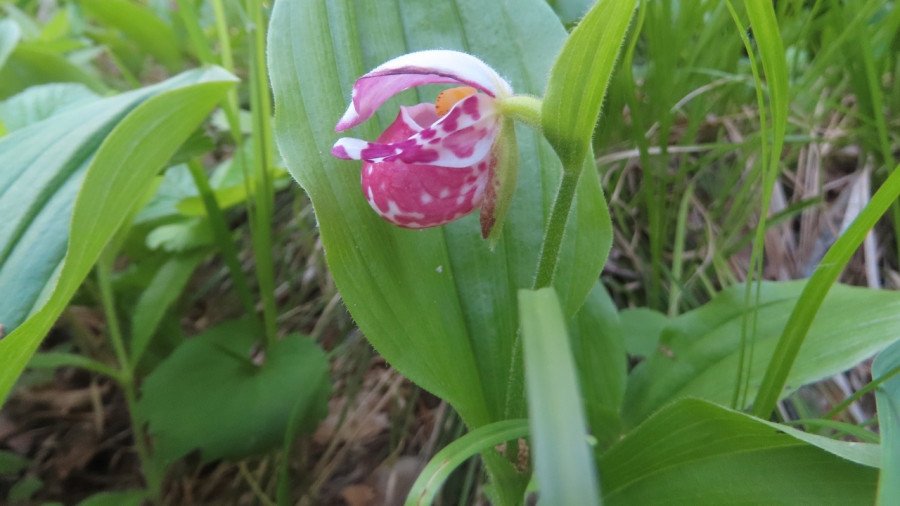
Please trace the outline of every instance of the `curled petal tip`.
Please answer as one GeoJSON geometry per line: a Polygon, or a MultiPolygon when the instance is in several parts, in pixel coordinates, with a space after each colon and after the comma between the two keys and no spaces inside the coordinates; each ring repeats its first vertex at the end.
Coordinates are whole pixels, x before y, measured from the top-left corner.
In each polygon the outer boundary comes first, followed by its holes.
{"type": "Polygon", "coordinates": [[[331,154],[335,157],[340,159],[344,159],[346,160],[351,159],[344,146],[336,144],[332,147],[331,154]]]}

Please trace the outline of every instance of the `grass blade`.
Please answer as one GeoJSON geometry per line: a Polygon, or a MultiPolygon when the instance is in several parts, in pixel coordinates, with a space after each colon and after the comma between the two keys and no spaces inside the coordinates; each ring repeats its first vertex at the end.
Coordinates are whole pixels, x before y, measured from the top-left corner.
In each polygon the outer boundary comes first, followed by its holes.
{"type": "Polygon", "coordinates": [[[900,195],[900,166],[891,172],[892,173],[849,227],[827,252],[809,281],[792,313],[769,364],[754,403],[753,413],[761,418],[767,417],[773,410],[785,386],[786,380],[811,324],[829,289],[838,278],[842,271],[869,231],[900,195]]]}

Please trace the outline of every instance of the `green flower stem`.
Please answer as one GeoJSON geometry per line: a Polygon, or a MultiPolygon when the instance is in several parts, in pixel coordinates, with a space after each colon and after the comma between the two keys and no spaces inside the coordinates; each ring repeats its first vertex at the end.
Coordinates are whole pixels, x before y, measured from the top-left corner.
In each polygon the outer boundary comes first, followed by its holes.
{"type": "Polygon", "coordinates": [[[533,288],[538,289],[551,286],[558,263],[558,259],[567,220],[570,213],[581,171],[580,165],[577,169],[564,168],[562,179],[553,206],[543,240],[537,272],[533,288]]]}
{"type": "MultiPolygon", "coordinates": [[[[563,175],[551,213],[542,244],[539,263],[534,284],[535,289],[547,287],[552,283],[558,262],[558,257],[579,178],[581,173],[582,165],[574,167],[564,167],[563,175]]],[[[502,115],[526,123],[541,132],[541,117],[542,101],[538,98],[526,95],[516,95],[498,100],[498,106],[502,115]]]]}
{"type": "Polygon", "coordinates": [[[275,287],[272,251],[272,219],[274,203],[274,193],[271,172],[274,144],[272,129],[271,99],[265,64],[265,35],[266,25],[263,15],[263,6],[255,0],[247,0],[245,6],[249,17],[248,36],[250,41],[249,68],[249,85],[252,122],[251,145],[252,143],[254,214],[251,229],[259,293],[263,308],[263,318],[267,348],[271,348],[277,338],[275,287]]]}
{"type": "Polygon", "coordinates": [[[542,101],[538,98],[526,95],[515,95],[498,100],[498,106],[501,113],[503,115],[525,123],[539,131],[541,130],[541,113],[542,101]]]}
{"type": "Polygon", "coordinates": [[[108,336],[119,364],[119,370],[116,378],[124,394],[133,434],[134,443],[146,482],[150,501],[155,503],[159,496],[161,488],[161,479],[155,462],[152,457],[143,435],[144,421],[138,412],[133,366],[130,362],[115,309],[115,305],[111,280],[111,256],[108,251],[97,263],[96,271],[101,301],[106,319],[108,336]]]}

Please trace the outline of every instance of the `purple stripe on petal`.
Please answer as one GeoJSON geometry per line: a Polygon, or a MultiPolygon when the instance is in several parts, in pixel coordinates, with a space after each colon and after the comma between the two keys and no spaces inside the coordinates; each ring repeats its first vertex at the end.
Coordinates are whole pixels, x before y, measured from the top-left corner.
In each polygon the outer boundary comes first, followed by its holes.
{"type": "Polygon", "coordinates": [[[428,84],[457,84],[471,86],[492,97],[513,93],[510,85],[504,80],[490,67],[474,56],[461,52],[445,50],[429,50],[406,54],[393,59],[377,67],[359,79],[354,85],[351,104],[336,126],[336,131],[342,131],[355,126],[369,118],[383,103],[396,94],[413,87],[428,84]]]}
{"type": "MultiPolygon", "coordinates": [[[[494,107],[494,100],[481,93],[466,98],[459,102],[443,117],[428,127],[401,141],[389,143],[369,143],[359,148],[358,155],[364,160],[375,163],[400,161],[411,164],[427,164],[451,168],[468,167],[484,159],[490,151],[499,130],[499,119],[494,107]]],[[[348,153],[355,159],[357,153],[347,148],[348,153]]],[[[345,140],[341,139],[338,144],[345,140]]]]}

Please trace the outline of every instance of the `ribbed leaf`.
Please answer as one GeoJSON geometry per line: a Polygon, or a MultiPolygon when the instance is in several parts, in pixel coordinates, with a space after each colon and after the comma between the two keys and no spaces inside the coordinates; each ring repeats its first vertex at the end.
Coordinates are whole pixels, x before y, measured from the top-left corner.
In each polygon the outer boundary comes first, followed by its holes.
{"type": "MultiPolygon", "coordinates": [[[[742,320],[750,311],[758,310],[757,332],[753,349],[753,364],[768,363],[792,311],[806,286],[805,282],[767,283],[761,285],[760,305],[756,308],[746,306],[742,284],[728,289],[702,308],[684,314],[672,320],[662,333],[656,351],[633,371],[629,380],[623,412],[626,423],[634,425],[665,404],[678,398],[690,396],[725,404],[730,402],[739,355],[742,320]]],[[[787,379],[787,386],[779,396],[785,396],[801,386],[847,369],[883,349],[900,336],[900,292],[873,290],[837,285],[829,291],[787,379]]],[[[759,365],[750,371],[749,399],[758,390],[764,373],[763,365],[759,365]]]]}
{"type": "MultiPolygon", "coordinates": [[[[281,0],[275,3],[269,34],[269,66],[275,98],[277,142],[287,166],[310,196],[316,212],[329,266],[352,316],[380,353],[405,375],[453,404],[470,426],[524,413],[521,378],[509,378],[517,327],[516,291],[532,284],[545,219],[559,180],[560,166],[550,147],[534,131],[518,128],[521,163],[519,181],[503,234],[493,251],[481,238],[476,215],[440,228],[414,232],[396,228],[378,218],[361,195],[358,163],[337,161],[328,153],[337,136],[332,129],[347,105],[353,80],[385,60],[415,49],[440,48],[467,50],[495,67],[519,93],[541,94],[550,65],[567,35],[551,9],[541,0],[512,0],[504,2],[469,0],[422,2],[396,0],[375,3],[366,1],[281,0]]],[[[574,314],[595,282],[610,242],[609,218],[595,172],[588,171],[578,187],[576,209],[571,216],[556,287],[567,315],[574,314]]],[[[353,133],[372,140],[397,115],[396,100],[353,133]]],[[[419,101],[412,92],[401,100],[408,104],[419,101]]],[[[423,90],[420,95],[433,99],[435,90],[423,90]]]]}
{"type": "Polygon", "coordinates": [[[611,448],[600,460],[601,481],[606,505],[658,504],[679,505],[758,504],[873,504],[876,480],[877,446],[859,443],[847,443],[804,433],[696,399],[683,399],[661,410],[611,448]]]}
{"type": "Polygon", "coordinates": [[[92,267],[104,247],[132,209],[144,195],[157,173],[234,82],[234,77],[217,67],[186,72],[158,85],[83,105],[0,138],[0,209],[5,219],[0,222],[0,286],[19,296],[0,298],[0,320],[12,332],[0,341],[0,399],[4,399],[35,349],[92,267]]]}
{"type": "Polygon", "coordinates": [[[569,333],[584,404],[592,434],[596,437],[603,447],[617,438],[621,427],[620,413],[626,385],[628,360],[625,348],[624,335],[619,316],[614,303],[602,284],[597,283],[579,312],[569,325],[569,333]]]}

